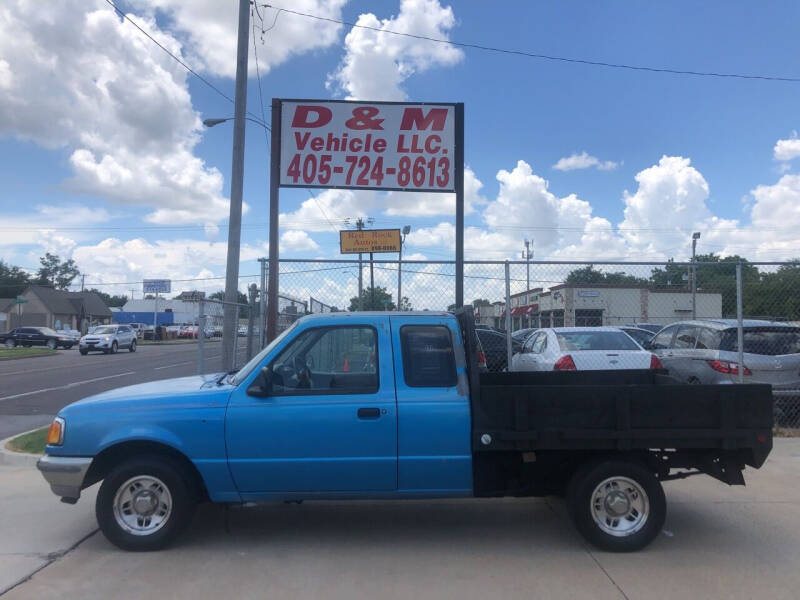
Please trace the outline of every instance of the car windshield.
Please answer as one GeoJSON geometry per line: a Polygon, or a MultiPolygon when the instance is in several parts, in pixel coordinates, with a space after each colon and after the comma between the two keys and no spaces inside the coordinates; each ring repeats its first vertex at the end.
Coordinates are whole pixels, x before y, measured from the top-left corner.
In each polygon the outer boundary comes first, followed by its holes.
{"type": "Polygon", "coordinates": [[[577,332],[556,332],[556,336],[562,350],[569,351],[596,350],[640,350],[641,348],[629,337],[624,332],[604,331],[579,331],[577,332]]]}
{"type": "Polygon", "coordinates": [[[57,335],[56,331],[50,328],[46,327],[40,327],[36,329],[43,334],[48,335],[57,335]]]}
{"type": "Polygon", "coordinates": [[[114,327],[106,326],[108,327],[99,327],[94,330],[93,333],[98,334],[112,334],[116,333],[117,329],[114,327]]]}
{"type": "MultiPolygon", "coordinates": [[[[774,356],[800,353],[800,328],[784,327],[761,327],[757,328],[743,328],[743,352],[745,353],[774,356]]],[[[729,329],[725,331],[720,348],[722,350],[738,352],[738,338],[736,329],[729,329]]]]}
{"type": "Polygon", "coordinates": [[[243,381],[264,359],[266,355],[282,341],[296,326],[299,321],[295,321],[292,325],[281,333],[260,352],[256,355],[237,372],[231,379],[232,385],[237,385],[243,381]]]}

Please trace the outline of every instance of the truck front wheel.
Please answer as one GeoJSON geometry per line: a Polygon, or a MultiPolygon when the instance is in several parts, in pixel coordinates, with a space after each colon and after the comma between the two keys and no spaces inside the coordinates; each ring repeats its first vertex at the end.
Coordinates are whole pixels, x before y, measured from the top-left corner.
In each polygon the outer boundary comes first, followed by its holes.
{"type": "Polygon", "coordinates": [[[108,540],[122,549],[133,551],[149,551],[161,549],[173,541],[188,524],[194,512],[196,501],[183,469],[173,461],[157,456],[131,459],[120,464],[107,475],[97,495],[96,516],[101,529],[108,540]]]}
{"type": "Polygon", "coordinates": [[[661,532],[666,516],[666,501],[661,483],[648,469],[638,463],[618,460],[590,463],[575,474],[567,490],[567,505],[576,528],[589,542],[603,550],[618,552],[636,551],[646,546],[661,532]]]}

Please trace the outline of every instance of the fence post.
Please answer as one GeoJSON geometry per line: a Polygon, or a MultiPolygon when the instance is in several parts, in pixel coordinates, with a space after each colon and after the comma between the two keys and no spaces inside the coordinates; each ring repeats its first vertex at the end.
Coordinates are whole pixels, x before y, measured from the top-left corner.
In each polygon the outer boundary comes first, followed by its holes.
{"type": "Polygon", "coordinates": [[[511,309],[510,286],[510,266],[507,260],[505,262],[505,304],[506,302],[505,321],[507,358],[507,371],[511,371],[512,349],[511,326],[511,309]]]}
{"type": "Polygon", "coordinates": [[[204,357],[205,329],[206,322],[205,307],[205,303],[203,299],[200,298],[198,308],[198,321],[199,325],[198,332],[197,374],[201,376],[204,372],[204,366],[205,362],[204,357]]]}
{"type": "Polygon", "coordinates": [[[248,287],[249,296],[248,317],[247,342],[247,362],[253,357],[253,348],[254,334],[253,336],[256,301],[256,297],[257,289],[254,283],[248,287]]]}
{"type": "Polygon", "coordinates": [[[259,260],[261,267],[260,308],[259,331],[259,350],[265,346],[266,304],[266,279],[267,259],[261,258],[259,260]]]}
{"type": "Polygon", "coordinates": [[[743,296],[742,273],[742,262],[737,262],[736,267],[737,313],[737,329],[738,355],[738,379],[739,383],[744,383],[744,366],[743,362],[744,358],[743,345],[743,296]]]}

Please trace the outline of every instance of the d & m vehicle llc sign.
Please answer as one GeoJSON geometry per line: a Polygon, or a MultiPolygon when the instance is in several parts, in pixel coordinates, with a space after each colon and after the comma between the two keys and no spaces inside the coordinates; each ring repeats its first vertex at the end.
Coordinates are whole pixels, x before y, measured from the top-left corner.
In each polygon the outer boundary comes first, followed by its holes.
{"type": "Polygon", "coordinates": [[[281,162],[280,185],[286,187],[312,187],[455,192],[455,136],[456,104],[412,104],[290,101],[285,99],[282,103],[281,126],[281,162]]]}
{"type": "MultiPolygon", "coordinates": [[[[272,105],[270,189],[269,272],[267,315],[267,340],[273,340],[277,332],[277,295],[279,287],[279,191],[281,187],[359,189],[455,193],[455,305],[463,307],[464,158],[464,103],[412,103],[328,100],[273,99],[272,105]]],[[[343,252],[368,242],[365,231],[347,233],[340,238],[343,252]]],[[[399,252],[399,231],[396,242],[372,245],[383,249],[352,249],[352,253],[381,252],[399,252]]]]}

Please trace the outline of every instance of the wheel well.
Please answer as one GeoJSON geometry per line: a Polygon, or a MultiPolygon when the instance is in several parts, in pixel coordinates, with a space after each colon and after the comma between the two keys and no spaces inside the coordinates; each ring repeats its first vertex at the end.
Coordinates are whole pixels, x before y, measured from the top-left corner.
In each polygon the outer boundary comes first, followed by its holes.
{"type": "Polygon", "coordinates": [[[208,500],[208,493],[203,479],[196,467],[183,453],[165,444],[149,441],[129,441],[113,445],[105,449],[94,458],[84,480],[83,487],[85,488],[105,478],[114,466],[132,457],[147,455],[167,458],[181,467],[196,491],[199,500],[208,500]]]}

